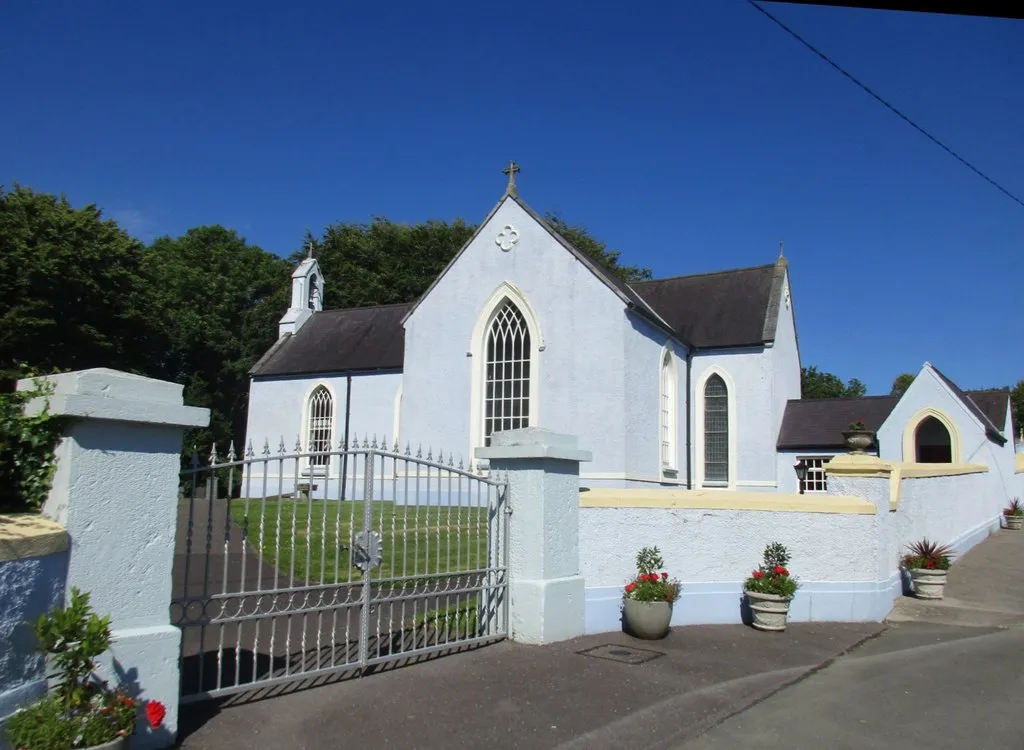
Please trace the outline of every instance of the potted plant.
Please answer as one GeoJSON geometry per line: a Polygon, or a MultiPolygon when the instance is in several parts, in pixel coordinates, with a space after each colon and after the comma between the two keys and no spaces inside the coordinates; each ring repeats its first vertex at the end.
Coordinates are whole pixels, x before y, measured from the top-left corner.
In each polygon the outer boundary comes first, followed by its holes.
{"type": "Polygon", "coordinates": [[[851,453],[856,454],[864,454],[866,450],[874,444],[875,440],[875,434],[873,430],[868,430],[862,420],[858,420],[849,424],[846,430],[842,432],[845,442],[851,453]]]}
{"type": "Polygon", "coordinates": [[[629,633],[641,639],[659,639],[665,637],[669,630],[673,606],[681,590],[681,585],[677,579],[671,579],[668,573],[662,570],[664,563],[658,547],[644,547],[636,555],[637,576],[624,587],[624,622],[629,633]]]}
{"type": "MultiPolygon", "coordinates": [[[[53,670],[51,677],[52,691],[33,704],[18,711],[6,720],[3,729],[11,745],[18,750],[70,750],[82,748],[97,750],[124,750],[134,730],[140,702],[132,698],[123,687],[112,688],[95,674],[95,658],[108,650],[111,640],[109,617],[98,617],[90,608],[88,595],[73,587],[68,606],[42,615],[34,626],[35,635],[53,670]]],[[[147,701],[144,710],[148,721],[154,729],[160,725],[166,713],[165,707],[157,701],[147,701]]]]}
{"type": "Polygon", "coordinates": [[[786,627],[789,605],[799,586],[798,582],[789,574],[788,565],[790,557],[785,545],[775,542],[766,546],[763,555],[763,562],[744,583],[744,590],[752,615],[752,626],[757,629],[768,631],[783,631],[786,627]]]}
{"type": "Polygon", "coordinates": [[[901,562],[904,568],[908,572],[913,583],[914,596],[921,599],[942,599],[952,553],[950,547],[932,542],[925,538],[911,545],[908,553],[904,555],[901,562]]]}
{"type": "Polygon", "coordinates": [[[1024,505],[1022,505],[1019,498],[1014,498],[1008,507],[1003,510],[1003,515],[1005,520],[1006,528],[1014,530],[1020,530],[1024,524],[1024,505]]]}

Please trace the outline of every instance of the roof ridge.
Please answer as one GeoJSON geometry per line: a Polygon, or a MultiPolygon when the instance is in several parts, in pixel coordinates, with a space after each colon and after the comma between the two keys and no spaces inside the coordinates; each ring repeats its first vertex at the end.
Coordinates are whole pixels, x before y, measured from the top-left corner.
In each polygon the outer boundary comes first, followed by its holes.
{"type": "Polygon", "coordinates": [[[803,402],[847,402],[868,400],[877,399],[898,399],[899,396],[880,394],[870,395],[851,397],[827,397],[811,398],[789,399],[786,403],[803,402]]]}
{"type": "Polygon", "coordinates": [[[325,310],[316,311],[316,314],[350,312],[360,310],[382,309],[407,306],[414,304],[415,300],[409,302],[395,303],[391,303],[380,305],[370,305],[340,308],[333,308],[325,310]]]}
{"type": "Polygon", "coordinates": [[[673,276],[630,282],[628,282],[630,286],[641,284],[647,284],[657,282],[700,277],[738,272],[743,271],[760,270],[768,268],[774,268],[776,263],[762,265],[712,271],[693,274],[682,274],[673,276]]]}

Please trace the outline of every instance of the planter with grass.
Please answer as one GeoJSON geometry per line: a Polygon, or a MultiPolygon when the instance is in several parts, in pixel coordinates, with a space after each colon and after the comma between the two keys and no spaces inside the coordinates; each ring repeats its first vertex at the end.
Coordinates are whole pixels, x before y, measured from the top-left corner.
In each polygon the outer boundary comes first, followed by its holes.
{"type": "Polygon", "coordinates": [[[641,639],[652,640],[663,638],[669,633],[674,602],[678,599],[681,588],[679,581],[671,578],[668,573],[662,570],[664,562],[657,547],[644,547],[636,555],[637,576],[625,586],[623,604],[623,622],[627,633],[641,639]]]}
{"type": "MultiPolygon", "coordinates": [[[[109,618],[96,616],[89,607],[89,595],[73,588],[68,606],[54,610],[40,617],[34,627],[40,650],[47,655],[47,663],[54,669],[49,681],[55,688],[42,699],[17,711],[5,721],[3,729],[11,746],[20,750],[125,750],[135,729],[140,702],[131,697],[123,687],[112,688],[95,674],[95,659],[109,649],[111,638],[109,618]]],[[[154,729],[161,724],[166,712],[163,705],[155,701],[145,702],[144,713],[154,729]]]]}
{"type": "Polygon", "coordinates": [[[902,559],[902,566],[909,573],[913,586],[914,597],[921,599],[943,599],[944,589],[953,551],[948,546],[935,543],[925,538],[911,545],[908,552],[902,559]]]}
{"type": "Polygon", "coordinates": [[[1014,498],[1010,505],[1002,511],[1005,523],[1005,528],[1013,530],[1021,530],[1024,523],[1024,507],[1018,498],[1014,498]]]}
{"type": "Polygon", "coordinates": [[[751,625],[758,630],[779,632],[786,629],[789,605],[800,584],[791,576],[787,567],[790,557],[787,548],[776,541],[765,548],[762,563],[745,582],[744,591],[751,613],[751,625]]]}

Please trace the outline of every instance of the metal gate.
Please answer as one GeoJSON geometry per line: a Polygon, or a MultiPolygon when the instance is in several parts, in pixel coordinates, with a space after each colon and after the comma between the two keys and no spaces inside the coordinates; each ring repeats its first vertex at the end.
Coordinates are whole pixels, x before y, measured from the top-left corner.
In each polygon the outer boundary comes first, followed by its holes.
{"type": "Polygon", "coordinates": [[[274,455],[267,444],[258,458],[250,445],[242,458],[235,457],[233,445],[222,462],[213,449],[205,467],[194,454],[190,468],[183,472],[170,620],[182,630],[182,698],[185,702],[341,673],[366,674],[376,665],[504,638],[507,632],[507,481],[483,476],[440,454],[402,451],[374,438],[323,451],[286,451],[283,441],[274,455]]]}

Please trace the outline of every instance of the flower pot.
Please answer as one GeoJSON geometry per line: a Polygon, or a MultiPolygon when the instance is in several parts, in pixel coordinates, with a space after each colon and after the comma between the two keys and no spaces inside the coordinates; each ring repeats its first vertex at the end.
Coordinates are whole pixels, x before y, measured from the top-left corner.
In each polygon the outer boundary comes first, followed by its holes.
{"type": "Polygon", "coordinates": [[[1021,530],[1024,523],[1024,516],[1012,515],[1004,515],[1005,523],[1005,528],[1013,530],[1021,530]]]}
{"type": "Polygon", "coordinates": [[[948,571],[944,570],[919,568],[911,568],[909,572],[913,585],[915,597],[921,599],[942,599],[948,571]]]}
{"type": "Polygon", "coordinates": [[[664,638],[669,631],[672,612],[672,604],[664,601],[646,602],[627,598],[624,602],[624,614],[625,622],[628,632],[638,638],[652,640],[664,638]]]}
{"type": "Polygon", "coordinates": [[[874,444],[875,440],[875,435],[874,431],[864,430],[842,431],[845,442],[851,453],[856,454],[864,454],[866,450],[874,444]]]}
{"type": "Polygon", "coordinates": [[[756,629],[768,631],[783,631],[786,627],[790,599],[782,596],[749,591],[745,591],[752,614],[752,626],[756,629]]]}

